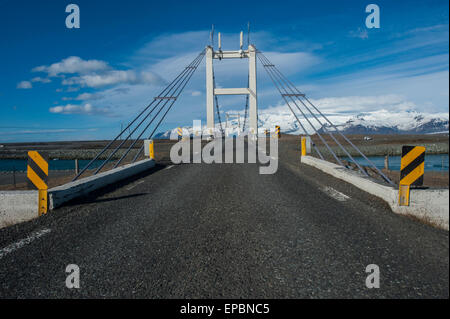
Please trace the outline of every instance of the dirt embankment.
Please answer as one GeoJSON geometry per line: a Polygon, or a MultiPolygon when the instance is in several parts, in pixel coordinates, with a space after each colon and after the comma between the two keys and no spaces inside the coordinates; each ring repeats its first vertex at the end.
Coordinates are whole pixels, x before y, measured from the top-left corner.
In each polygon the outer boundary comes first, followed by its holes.
{"type": "MultiPolygon", "coordinates": [[[[397,156],[401,155],[402,147],[404,145],[422,146],[426,147],[427,154],[449,154],[449,134],[431,134],[429,135],[369,135],[370,140],[364,140],[365,135],[347,135],[347,138],[363,152],[367,156],[397,156]]],[[[324,139],[338,156],[347,156],[332,138],[329,134],[321,134],[324,139]]],[[[346,149],[352,156],[361,156],[353,147],[338,134],[332,134],[346,149]]],[[[322,140],[316,135],[312,135],[312,140],[321,152],[329,152],[323,144],[322,140]]],[[[288,135],[282,135],[287,140],[298,140],[300,136],[288,135]]]]}
{"type": "MultiPolygon", "coordinates": [[[[0,159],[26,159],[28,151],[33,150],[46,153],[50,159],[61,159],[72,160],[76,159],[83,160],[88,160],[94,158],[110,141],[79,141],[75,142],[58,142],[36,143],[15,143],[3,144],[3,146],[0,150],[0,159]]],[[[119,159],[131,145],[130,141],[126,141],[121,145],[122,141],[115,141],[110,147],[113,151],[116,147],[120,147],[115,155],[113,155],[112,159],[119,159]]],[[[131,153],[135,153],[143,145],[143,141],[138,141],[132,148],[131,153]]],[[[101,155],[99,159],[106,159],[112,151],[109,150],[101,155]]]]}

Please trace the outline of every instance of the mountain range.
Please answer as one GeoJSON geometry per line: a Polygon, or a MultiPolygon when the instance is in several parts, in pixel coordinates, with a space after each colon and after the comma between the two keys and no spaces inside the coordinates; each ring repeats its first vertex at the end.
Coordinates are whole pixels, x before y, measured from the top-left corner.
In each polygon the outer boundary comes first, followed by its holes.
{"type": "MultiPolygon", "coordinates": [[[[383,109],[378,111],[362,113],[356,115],[336,114],[329,114],[325,116],[342,132],[348,134],[426,134],[449,133],[449,117],[448,113],[427,113],[419,112],[414,110],[395,112],[383,109]]],[[[260,128],[274,129],[275,125],[280,125],[282,133],[298,135],[304,133],[303,129],[289,110],[280,110],[280,108],[259,109],[258,124],[260,128]]],[[[306,120],[304,117],[298,116],[303,127],[311,134],[315,132],[309,123],[313,124],[316,130],[322,132],[331,125],[322,118],[318,118],[320,123],[312,116],[306,120]]],[[[171,132],[177,129],[173,129],[159,134],[154,138],[169,138],[171,132]]],[[[238,128],[238,120],[234,119],[228,122],[228,127],[238,128]]],[[[186,126],[185,128],[192,132],[191,127],[186,126]]],[[[243,119],[243,112],[234,112],[240,114],[243,119]]],[[[219,123],[215,127],[220,128],[219,123]]]]}

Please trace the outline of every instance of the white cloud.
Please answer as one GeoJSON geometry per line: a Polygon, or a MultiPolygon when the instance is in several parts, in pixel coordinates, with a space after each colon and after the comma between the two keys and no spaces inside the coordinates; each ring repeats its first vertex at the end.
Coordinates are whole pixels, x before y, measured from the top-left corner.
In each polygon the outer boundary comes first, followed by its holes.
{"type": "Polygon", "coordinates": [[[399,70],[397,64],[389,68],[379,68],[372,71],[358,72],[342,76],[331,76],[322,81],[316,81],[316,88],[309,90],[304,90],[301,84],[298,88],[310,96],[321,96],[325,95],[344,96],[352,95],[356,92],[362,96],[380,95],[381,96],[390,95],[405,96],[416,105],[418,110],[423,111],[441,112],[448,109],[449,83],[449,71],[443,71],[413,75],[410,70],[399,70]]]}
{"type": "Polygon", "coordinates": [[[79,85],[83,87],[89,87],[96,88],[106,86],[110,86],[114,85],[127,83],[128,84],[144,84],[161,85],[165,83],[165,82],[162,78],[155,74],[150,72],[143,72],[137,73],[132,70],[114,70],[99,74],[89,74],[71,78],[65,79],[62,82],[63,85],[79,85]]]}
{"type": "Polygon", "coordinates": [[[31,89],[32,87],[32,83],[29,81],[22,81],[18,83],[17,86],[18,89],[31,89]]]}
{"type": "Polygon", "coordinates": [[[290,74],[297,74],[298,72],[306,70],[321,63],[322,59],[315,55],[311,53],[305,52],[293,52],[287,53],[272,51],[264,52],[264,54],[270,61],[272,63],[276,65],[278,69],[280,69],[285,75],[290,74]]]}
{"type": "Polygon", "coordinates": [[[87,103],[83,105],[66,104],[68,105],[62,106],[57,106],[49,108],[50,113],[71,114],[86,114],[90,115],[95,114],[106,114],[109,112],[105,109],[94,108],[91,104],[87,103]]]}
{"type": "Polygon", "coordinates": [[[66,92],[70,93],[71,92],[76,92],[80,90],[80,88],[78,87],[68,87],[66,91],[66,92]]]}
{"type": "Polygon", "coordinates": [[[363,39],[368,39],[368,33],[367,29],[359,27],[356,31],[350,31],[349,33],[350,37],[352,37],[359,38],[365,40],[363,39]]]}
{"type": "MultiPolygon", "coordinates": [[[[32,69],[33,72],[43,72],[47,73],[49,77],[62,77],[62,85],[70,85],[74,87],[67,89],[67,92],[78,90],[78,87],[86,87],[97,88],[107,86],[112,86],[120,84],[140,84],[161,85],[166,84],[164,79],[154,72],[147,70],[141,71],[131,70],[116,70],[110,67],[106,62],[99,60],[84,60],[76,56],[71,56],[61,61],[48,66],[44,65],[32,69]],[[71,77],[66,77],[66,73],[76,75],[71,77]]],[[[38,82],[47,83],[51,81],[48,78],[34,77],[31,82],[38,82]]]]}
{"type": "Polygon", "coordinates": [[[31,82],[49,83],[52,81],[48,78],[34,77],[32,80],[31,78],[31,82]]]}
{"type": "Polygon", "coordinates": [[[97,71],[102,71],[108,69],[109,67],[107,63],[103,61],[97,60],[84,60],[79,57],[75,56],[71,56],[59,62],[51,64],[50,66],[39,66],[32,69],[32,72],[46,72],[49,76],[53,77],[57,76],[61,74],[72,74],[77,73],[84,74],[97,71]]]}
{"type": "Polygon", "coordinates": [[[103,97],[101,96],[103,95],[96,93],[82,93],[75,97],[62,97],[63,102],[64,101],[75,100],[79,101],[92,100],[97,100],[103,97]]]}
{"type": "Polygon", "coordinates": [[[83,93],[79,95],[74,99],[77,100],[95,100],[101,98],[101,95],[99,94],[87,93],[83,93]]]}
{"type": "Polygon", "coordinates": [[[91,132],[99,130],[96,128],[89,128],[87,129],[82,129],[84,130],[78,129],[40,129],[22,130],[10,131],[0,132],[0,136],[7,135],[16,135],[37,134],[52,134],[69,133],[83,131],[87,131],[91,132]]]}
{"type": "Polygon", "coordinates": [[[195,97],[195,96],[199,96],[203,94],[199,91],[194,91],[190,94],[195,97]]]}
{"type": "Polygon", "coordinates": [[[334,97],[329,97],[318,99],[310,99],[313,104],[317,106],[320,110],[324,112],[338,114],[340,113],[355,114],[377,110],[386,109],[398,112],[415,109],[416,105],[412,102],[408,101],[402,96],[391,94],[392,95],[369,96],[356,96],[334,97]]]}
{"type": "Polygon", "coordinates": [[[186,32],[171,34],[163,34],[154,38],[137,51],[132,60],[136,60],[142,63],[142,61],[147,61],[151,62],[154,61],[155,57],[164,57],[178,55],[184,55],[179,53],[182,52],[191,51],[200,52],[209,42],[209,31],[190,31],[186,32]]]}

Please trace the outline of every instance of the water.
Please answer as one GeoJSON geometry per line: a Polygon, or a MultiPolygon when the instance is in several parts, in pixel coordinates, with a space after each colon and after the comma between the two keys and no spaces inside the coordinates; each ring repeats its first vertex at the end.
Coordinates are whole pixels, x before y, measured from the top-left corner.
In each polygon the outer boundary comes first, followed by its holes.
{"type": "MultiPolygon", "coordinates": [[[[431,154],[429,155],[425,155],[425,171],[436,171],[449,172],[449,154],[431,154]]],[[[389,156],[389,166],[390,170],[396,171],[400,171],[401,156],[389,156]]],[[[368,158],[380,169],[384,168],[384,156],[369,156],[368,158]]],[[[362,157],[353,157],[359,164],[369,166],[369,163],[362,157]]],[[[343,159],[350,161],[350,159],[344,156],[343,159]]]]}
{"type": "MultiPolygon", "coordinates": [[[[0,159],[0,171],[13,171],[14,169],[17,171],[26,171],[27,167],[27,160],[19,159],[0,159]]],[[[49,170],[75,170],[75,160],[49,160],[49,170]]],[[[90,160],[78,160],[80,170],[84,168],[88,164],[90,160]]],[[[98,168],[102,164],[103,160],[96,160],[91,164],[90,168],[98,168]]]]}
{"type": "MultiPolygon", "coordinates": [[[[449,171],[449,154],[433,154],[425,156],[425,171],[449,171]]],[[[13,159],[0,159],[0,171],[13,171],[14,169],[17,171],[26,171],[27,167],[27,160],[13,159]]],[[[49,170],[75,170],[75,160],[49,160],[49,170]]],[[[400,164],[401,156],[389,156],[389,166],[391,170],[400,171],[400,164]]],[[[368,158],[379,168],[384,168],[384,156],[372,156],[368,158]]],[[[360,164],[369,166],[369,164],[363,157],[354,157],[360,164]]],[[[89,162],[89,160],[78,160],[80,170],[84,168],[89,162]]],[[[103,160],[97,160],[91,164],[90,168],[97,168],[102,164],[103,160]]],[[[344,159],[349,160],[348,158],[344,157],[344,159]]]]}

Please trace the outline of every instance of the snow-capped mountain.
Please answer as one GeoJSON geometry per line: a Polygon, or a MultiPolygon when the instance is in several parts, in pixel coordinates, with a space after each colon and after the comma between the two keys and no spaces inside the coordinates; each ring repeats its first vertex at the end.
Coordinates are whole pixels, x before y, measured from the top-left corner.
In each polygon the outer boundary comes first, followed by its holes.
{"type": "Polygon", "coordinates": [[[338,125],[338,128],[343,132],[349,134],[420,134],[443,133],[449,131],[449,119],[448,114],[433,114],[419,113],[415,111],[407,111],[394,114],[385,110],[382,110],[377,112],[360,114],[351,118],[344,123],[338,125]]]}
{"type": "MultiPolygon", "coordinates": [[[[449,113],[423,113],[411,110],[407,111],[394,112],[383,109],[372,112],[367,112],[356,115],[336,114],[326,114],[327,118],[341,131],[348,134],[419,134],[448,133],[449,129],[449,113]]],[[[282,133],[293,134],[304,134],[303,128],[307,130],[309,134],[313,134],[314,130],[310,124],[314,125],[315,129],[321,132],[330,125],[323,118],[318,117],[320,124],[315,118],[310,115],[306,120],[301,114],[297,114],[301,126],[288,108],[274,107],[276,108],[260,109],[258,117],[258,124],[260,131],[265,129],[272,130],[276,125],[280,125],[282,133]]],[[[171,132],[176,133],[176,128],[157,135],[156,138],[169,138],[171,132]]],[[[237,118],[228,122],[228,128],[232,127],[237,130],[238,122],[237,118]]],[[[192,134],[192,130],[190,126],[185,128],[192,134]]],[[[243,112],[234,112],[242,115],[241,122],[243,117],[243,112]]],[[[219,123],[215,126],[219,129],[219,123]]]]}

